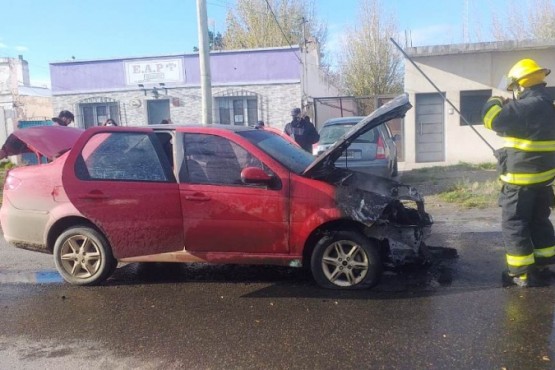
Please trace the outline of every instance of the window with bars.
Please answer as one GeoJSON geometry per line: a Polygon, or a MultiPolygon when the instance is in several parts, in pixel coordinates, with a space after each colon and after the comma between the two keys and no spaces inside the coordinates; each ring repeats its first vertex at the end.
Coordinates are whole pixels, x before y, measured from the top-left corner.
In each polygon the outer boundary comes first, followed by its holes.
{"type": "Polygon", "coordinates": [[[216,100],[217,103],[218,123],[222,124],[239,125],[243,126],[248,125],[254,125],[258,119],[258,102],[256,97],[252,96],[232,96],[228,97],[217,97],[216,100]]]}
{"type": "Polygon", "coordinates": [[[81,127],[88,128],[90,127],[102,125],[106,120],[110,118],[117,122],[118,126],[120,124],[119,105],[118,103],[83,103],[79,105],[81,113],[81,127]]]}

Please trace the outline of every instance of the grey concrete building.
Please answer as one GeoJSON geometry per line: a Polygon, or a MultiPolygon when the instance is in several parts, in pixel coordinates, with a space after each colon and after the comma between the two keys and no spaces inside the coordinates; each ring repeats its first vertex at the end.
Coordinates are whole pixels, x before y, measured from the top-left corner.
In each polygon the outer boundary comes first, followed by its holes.
{"type": "MultiPolygon", "coordinates": [[[[503,143],[495,133],[484,128],[481,121],[480,112],[484,102],[492,95],[512,97],[511,93],[499,88],[500,83],[511,67],[519,60],[525,58],[535,59],[540,65],[555,70],[555,42],[542,42],[536,41],[516,42],[512,41],[415,47],[406,50],[414,61],[473,126],[494,148],[500,147],[503,143]]],[[[491,150],[461,118],[451,106],[444,101],[434,88],[408,60],[405,64],[405,91],[409,93],[414,108],[409,111],[404,120],[405,154],[405,164],[406,168],[455,164],[461,162],[478,163],[495,161],[491,150]]],[[[548,76],[546,83],[555,92],[555,73],[548,76]]]]}

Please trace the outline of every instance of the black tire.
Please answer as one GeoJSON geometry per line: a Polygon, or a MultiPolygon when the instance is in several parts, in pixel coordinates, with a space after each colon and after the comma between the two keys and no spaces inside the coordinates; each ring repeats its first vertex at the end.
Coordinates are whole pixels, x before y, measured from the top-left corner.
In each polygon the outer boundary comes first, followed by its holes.
{"type": "Polygon", "coordinates": [[[396,159],[395,159],[392,170],[391,175],[391,177],[395,177],[398,176],[398,163],[396,159]]]}
{"type": "Polygon", "coordinates": [[[101,283],[109,277],[114,271],[117,266],[117,260],[114,258],[109,244],[104,236],[96,230],[86,226],[76,226],[68,229],[59,236],[55,243],[53,253],[57,270],[68,283],[75,285],[93,285],[101,283]]]}
{"type": "Polygon", "coordinates": [[[334,289],[367,289],[377,284],[381,275],[382,269],[382,263],[376,245],[370,240],[358,232],[352,231],[337,231],[323,237],[316,245],[311,258],[311,267],[314,278],[319,285],[325,288],[334,289]]]}

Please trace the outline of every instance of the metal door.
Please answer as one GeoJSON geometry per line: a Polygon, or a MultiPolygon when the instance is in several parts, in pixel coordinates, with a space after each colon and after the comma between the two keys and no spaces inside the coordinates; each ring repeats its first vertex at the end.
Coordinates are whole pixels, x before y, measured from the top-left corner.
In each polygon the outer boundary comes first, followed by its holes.
{"type": "Polygon", "coordinates": [[[444,99],[436,93],[431,94],[416,94],[416,125],[415,129],[416,133],[415,143],[416,149],[416,162],[440,162],[445,160],[444,131],[444,99]]]}
{"type": "Polygon", "coordinates": [[[148,120],[148,124],[160,124],[162,120],[170,118],[170,112],[169,99],[162,99],[158,100],[151,100],[147,101],[148,120]]]}

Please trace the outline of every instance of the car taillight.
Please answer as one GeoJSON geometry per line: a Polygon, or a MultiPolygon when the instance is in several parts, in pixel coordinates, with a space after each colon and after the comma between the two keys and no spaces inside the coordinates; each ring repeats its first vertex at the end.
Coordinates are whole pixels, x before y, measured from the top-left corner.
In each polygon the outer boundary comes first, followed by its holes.
{"type": "Polygon", "coordinates": [[[12,175],[8,172],[7,176],[5,180],[4,187],[3,189],[6,190],[13,190],[17,188],[21,182],[21,180],[12,175]]]}
{"type": "Polygon", "coordinates": [[[384,143],[381,136],[378,139],[377,146],[376,159],[385,159],[385,148],[384,143]]]}

